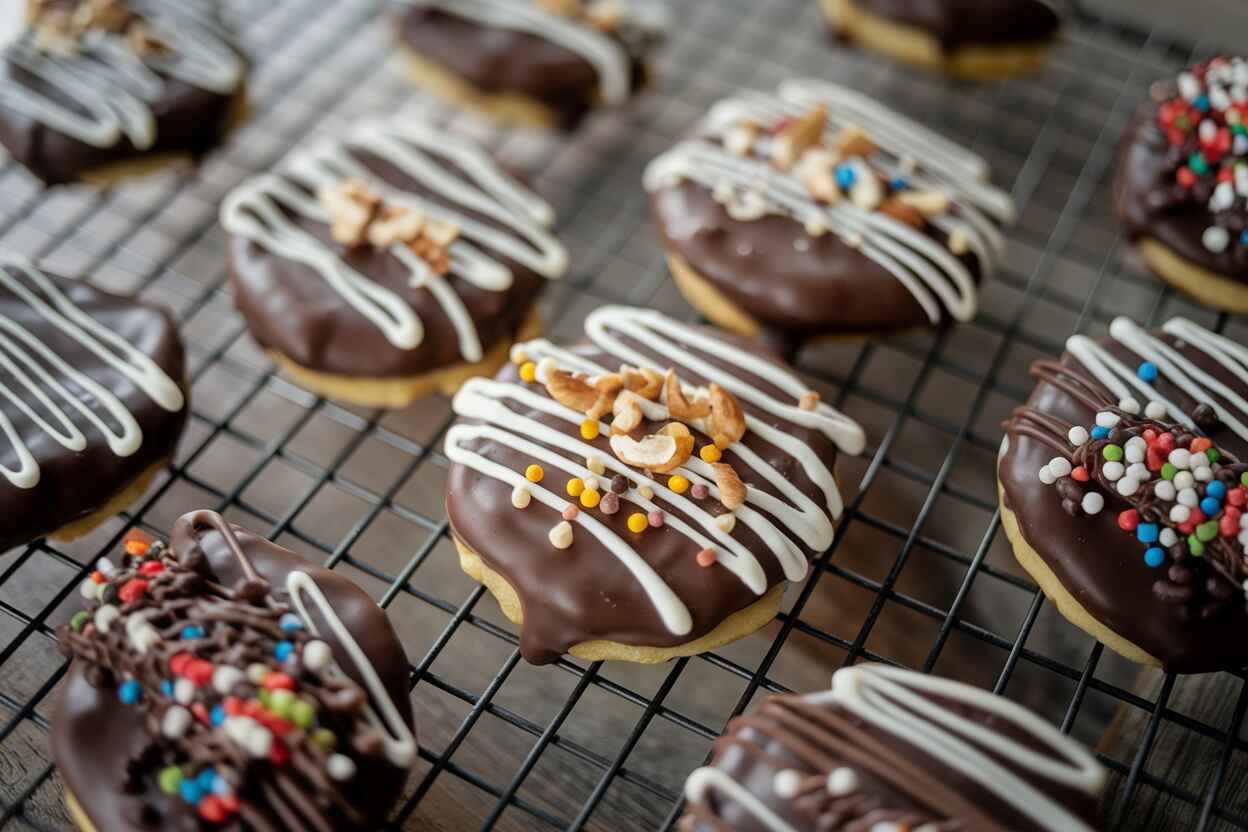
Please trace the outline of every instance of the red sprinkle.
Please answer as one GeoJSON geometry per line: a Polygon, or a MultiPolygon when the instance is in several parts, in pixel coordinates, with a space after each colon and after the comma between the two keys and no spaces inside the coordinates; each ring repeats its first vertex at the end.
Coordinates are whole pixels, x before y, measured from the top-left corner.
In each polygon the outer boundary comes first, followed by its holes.
{"type": "Polygon", "coordinates": [[[1177,180],[1180,185],[1185,188],[1190,188],[1196,183],[1196,176],[1192,170],[1186,166],[1182,166],[1177,173],[1177,180]]]}
{"type": "Polygon", "coordinates": [[[243,701],[235,696],[226,696],[222,703],[224,711],[227,715],[236,716],[243,713],[243,701]]]}
{"type": "Polygon", "coordinates": [[[270,761],[276,765],[283,765],[290,759],[290,751],[283,742],[275,739],[272,745],[269,757],[270,761]]]}
{"type": "Polygon", "coordinates": [[[136,578],[128,581],[118,590],[118,596],[123,604],[128,604],[139,600],[146,592],[149,586],[148,581],[136,578]]]}
{"type": "Polygon", "coordinates": [[[1204,522],[1207,518],[1203,511],[1198,507],[1193,507],[1190,513],[1188,523],[1194,526],[1204,522]]]}
{"type": "Polygon", "coordinates": [[[205,705],[201,702],[193,702],[190,707],[192,713],[203,725],[210,725],[211,722],[209,713],[205,705]]]}
{"type": "Polygon", "coordinates": [[[294,679],[287,674],[280,672],[270,672],[266,676],[263,682],[264,687],[269,690],[283,689],[290,690],[294,690],[296,686],[294,679]]]}
{"type": "Polygon", "coordinates": [[[194,683],[197,687],[201,687],[210,683],[215,669],[212,663],[203,659],[193,658],[186,666],[184,670],[184,676],[194,683]]]}
{"type": "Polygon", "coordinates": [[[1208,437],[1195,437],[1190,444],[1190,452],[1195,453],[1202,452],[1212,447],[1213,443],[1208,437]]]}
{"type": "Polygon", "coordinates": [[[1084,466],[1076,466],[1071,473],[1071,477],[1075,480],[1081,482],[1085,482],[1089,480],[1089,476],[1088,472],[1084,466]]]}
{"type": "Polygon", "coordinates": [[[1233,489],[1228,492],[1226,500],[1232,506],[1244,506],[1247,495],[1245,489],[1241,486],[1233,489]]]}
{"type": "Polygon", "coordinates": [[[1118,516],[1118,524],[1121,529],[1129,532],[1133,531],[1137,528],[1139,521],[1138,511],[1135,509],[1129,509],[1121,512],[1118,516]]]}
{"type": "Polygon", "coordinates": [[[1219,170],[1217,178],[1219,182],[1228,182],[1233,180],[1233,170],[1229,167],[1224,167],[1219,170]]]}
{"type": "Polygon", "coordinates": [[[266,717],[260,719],[261,723],[277,736],[283,736],[290,732],[294,727],[293,723],[283,719],[267,711],[266,717]]]}
{"type": "Polygon", "coordinates": [[[1148,428],[1143,431],[1142,437],[1150,444],[1156,440],[1158,435],[1156,431],[1152,428],[1148,428]]]}
{"type": "Polygon", "coordinates": [[[99,570],[96,570],[91,573],[91,578],[94,583],[101,584],[105,583],[107,580],[106,576],[99,570]]]}
{"type": "Polygon", "coordinates": [[[227,820],[230,814],[219,796],[212,793],[201,798],[196,808],[200,816],[210,823],[220,824],[227,820]]]}
{"type": "Polygon", "coordinates": [[[1177,528],[1182,535],[1190,535],[1194,533],[1195,525],[1189,521],[1178,525],[1177,528]]]}
{"type": "Polygon", "coordinates": [[[1159,471],[1164,465],[1167,455],[1157,446],[1147,448],[1146,455],[1146,467],[1151,471],[1159,471]]]}
{"type": "Polygon", "coordinates": [[[164,566],[159,560],[150,560],[141,564],[138,569],[139,573],[148,576],[157,574],[164,571],[164,566]]]}
{"type": "Polygon", "coordinates": [[[231,814],[239,811],[240,805],[240,801],[238,797],[235,793],[232,792],[219,798],[225,807],[231,814]]]}
{"type": "Polygon", "coordinates": [[[1173,433],[1167,432],[1160,435],[1157,439],[1157,445],[1168,454],[1171,451],[1175,449],[1175,439],[1173,433]]]}
{"type": "Polygon", "coordinates": [[[1237,535],[1239,527],[1238,522],[1238,518],[1234,518],[1227,513],[1219,521],[1219,532],[1222,537],[1232,537],[1237,535]]]}
{"type": "Polygon", "coordinates": [[[170,668],[175,675],[183,675],[187,664],[195,658],[190,652],[180,652],[172,657],[169,662],[170,668]]]}

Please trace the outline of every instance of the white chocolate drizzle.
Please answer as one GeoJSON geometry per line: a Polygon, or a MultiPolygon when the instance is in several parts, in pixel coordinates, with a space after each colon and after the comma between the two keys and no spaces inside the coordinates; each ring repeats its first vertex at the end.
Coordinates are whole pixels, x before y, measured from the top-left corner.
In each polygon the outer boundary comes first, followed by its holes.
{"type": "MultiPolygon", "coordinates": [[[[514,261],[549,279],[561,278],[567,267],[567,251],[548,229],[554,213],[548,204],[509,177],[488,154],[474,145],[418,121],[364,121],[342,141],[325,142],[292,154],[279,173],[262,175],[245,182],[224,198],[220,217],[225,230],[255,242],[274,254],[312,267],[350,305],[379,328],[397,349],[414,349],[424,341],[424,325],[404,298],[350,267],[333,248],[298,226],[287,212],[329,225],[330,215],[315,193],[348,178],[360,179],[388,202],[458,226],[461,236],[450,245],[451,273],[480,289],[501,293],[511,287],[515,276],[502,258],[514,261]],[[373,174],[354,153],[362,152],[385,160],[438,198],[401,190],[373,174]],[[472,214],[488,217],[503,228],[484,222],[472,214]],[[436,156],[450,161],[451,169],[436,156]]],[[[472,317],[450,283],[407,247],[398,243],[389,250],[410,271],[410,285],[423,287],[431,292],[454,327],[464,361],[480,361],[484,351],[472,317]]]]}
{"type": "MultiPolygon", "coordinates": [[[[434,8],[486,26],[525,32],[553,42],[583,57],[597,71],[601,97],[607,105],[618,105],[627,99],[631,91],[632,58],[624,45],[604,32],[577,20],[545,10],[532,0],[403,0],[409,5],[434,8]]],[[[629,24],[650,32],[659,32],[669,26],[670,16],[666,7],[661,4],[644,0],[627,0],[619,6],[627,16],[629,24]]]]}
{"type": "MultiPolygon", "coordinates": [[[[18,320],[0,313],[0,366],[5,372],[5,380],[0,381],[0,395],[56,442],[70,452],[84,451],[88,440],[70,416],[77,413],[104,436],[111,451],[119,457],[128,457],[140,448],[143,436],[139,424],[124,402],[114,393],[63,358],[18,320]],[[107,421],[92,404],[91,399],[109,416],[107,421]],[[87,397],[66,385],[66,381],[86,393],[87,397]]],[[[0,251],[0,285],[55,329],[72,339],[170,413],[185,406],[181,389],[152,359],[76,306],[55,284],[25,257],[0,251]]],[[[0,467],[0,473],[17,488],[32,489],[40,482],[41,469],[31,450],[9,417],[0,409],[0,427],[17,456],[18,468],[0,467]]]]}
{"type": "Polygon", "coordinates": [[[245,63],[229,42],[228,33],[217,18],[217,4],[200,0],[131,0],[130,6],[148,22],[154,35],[170,48],[168,54],[135,55],[120,35],[91,30],[82,38],[79,55],[65,56],[41,51],[36,44],[37,34],[29,28],[3,51],[6,60],[53,88],[60,95],[50,96],[12,79],[0,85],[0,105],[94,147],[112,147],[125,137],[138,151],[149,149],[157,139],[156,119],[151,108],[165,90],[165,76],[214,93],[227,95],[241,88],[245,63]]]}
{"type": "MultiPolygon", "coordinates": [[[[982,787],[1041,828],[1074,832],[1092,832],[1089,826],[1037,785],[1035,781],[1096,796],[1104,786],[1106,772],[1090,752],[1035,714],[1005,698],[963,683],[879,664],[869,664],[840,669],[833,676],[830,690],[800,697],[804,703],[814,706],[835,706],[914,747],[944,766],[982,787]],[[1037,741],[1033,744],[1023,743],[953,709],[947,703],[960,703],[1037,741]]],[[[702,803],[712,789],[746,810],[770,832],[797,832],[793,827],[747,789],[718,767],[708,766],[695,770],[686,781],[685,796],[692,803],[702,803]]]]}
{"type": "MultiPolygon", "coordinates": [[[[964,242],[979,264],[981,275],[990,276],[1005,247],[997,224],[1013,222],[1014,208],[1009,195],[987,182],[987,163],[968,150],[859,93],[840,86],[816,80],[790,80],[781,84],[776,94],[746,93],[717,103],[704,120],[702,136],[684,141],[652,161],[645,171],[644,185],[651,192],[689,180],[722,195],[744,192],[751,199],[751,212],[737,219],[752,219],[770,214],[790,216],[810,230],[829,231],[886,270],[908,290],[934,324],[941,319],[941,306],[957,321],[971,320],[978,307],[976,281],[965,263],[929,235],[876,210],[860,207],[850,198],[827,203],[816,200],[800,177],[801,163],[786,171],[777,168],[767,159],[733,153],[724,143],[733,126],[746,122],[768,125],[799,116],[818,105],[827,106],[826,132],[853,126],[863,127],[877,148],[868,161],[887,177],[902,177],[914,188],[948,194],[957,212],[929,218],[929,223],[964,242]]],[[[860,165],[862,161],[852,156],[845,164],[860,165]]]]}
{"type": "MultiPolygon", "coordinates": [[[[745,505],[736,508],[737,527],[748,527],[778,561],[787,580],[800,582],[808,572],[807,558],[795,538],[816,552],[830,547],[843,504],[830,466],[806,443],[789,434],[786,424],[820,431],[846,453],[860,454],[866,441],[859,426],[824,402],[807,411],[797,404],[808,389],[796,376],[775,364],[707,333],[652,311],[620,306],[603,306],[588,315],[585,330],[597,347],[623,363],[662,371],[671,366],[716,383],[769,416],[767,421],[746,414],[746,428],[794,459],[823,494],[825,505],[819,505],[741,441],[730,446],[748,473],[769,483],[782,497],[748,487],[745,505]],[[751,382],[696,355],[694,349],[712,355],[790,396],[791,402],[782,401],[751,382]],[[625,344],[620,337],[634,339],[658,355],[657,361],[625,344]]],[[[604,457],[576,431],[586,416],[520,384],[476,378],[463,385],[453,402],[455,413],[480,423],[453,425],[445,440],[448,458],[516,489],[526,488],[534,499],[561,514],[571,501],[468,447],[480,440],[490,440],[576,478],[596,477],[584,461],[599,457],[608,477],[621,473],[640,486],[621,496],[648,513],[669,505],[689,521],[668,512],[663,524],[690,539],[693,551],[712,547],[719,561],[759,597],[768,591],[767,575],[757,557],[690,496],[670,490],[664,478],[653,478],[611,456],[604,457]],[[537,410],[568,424],[567,432],[521,413],[537,410]]],[[[642,586],[666,628],[675,635],[688,634],[693,623],[687,606],[632,545],[586,511],[580,511],[572,521],[602,543],[642,586]]],[[[597,376],[614,371],[540,339],[519,346],[517,350],[531,360],[597,376]]],[[[718,499],[719,492],[711,466],[694,455],[677,472],[718,499]]],[[[671,417],[666,404],[635,397],[646,418],[657,422],[671,417]]],[[[702,419],[691,420],[689,428],[707,433],[702,419]]],[[[599,431],[608,435],[610,427],[600,422],[599,431]]]]}

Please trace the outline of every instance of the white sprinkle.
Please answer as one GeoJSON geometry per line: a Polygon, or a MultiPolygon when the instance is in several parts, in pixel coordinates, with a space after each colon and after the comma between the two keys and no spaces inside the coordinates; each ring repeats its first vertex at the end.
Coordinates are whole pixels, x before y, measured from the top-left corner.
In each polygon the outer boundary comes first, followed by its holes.
{"type": "Polygon", "coordinates": [[[1213,212],[1224,210],[1232,206],[1235,198],[1234,187],[1230,181],[1226,181],[1218,184],[1209,200],[1208,207],[1213,212]]]}
{"type": "Polygon", "coordinates": [[[1190,487],[1179,490],[1177,496],[1177,500],[1179,504],[1190,507],[1194,507],[1198,505],[1199,501],[1199,497],[1195,489],[1190,487]]]}
{"type": "Polygon", "coordinates": [[[1193,476],[1197,481],[1206,482],[1212,479],[1213,475],[1213,472],[1211,468],[1207,466],[1202,466],[1193,471],[1193,476]]]}
{"type": "MultiPolygon", "coordinates": [[[[1248,529],[1243,529],[1239,534],[1237,538],[1238,542],[1243,546],[1248,547],[1248,529]]],[[[1245,581],[1248,583],[1248,580],[1245,581]]]]}
{"type": "Polygon", "coordinates": [[[329,757],[326,763],[326,770],[330,777],[335,780],[340,782],[348,780],[354,776],[356,771],[356,767],[353,761],[347,756],[340,753],[335,753],[329,757]]]}
{"type": "Polygon", "coordinates": [[[173,698],[179,703],[185,705],[189,704],[195,699],[196,691],[196,686],[190,679],[184,678],[179,678],[174,685],[173,698]]]}
{"type": "Polygon", "coordinates": [[[94,623],[98,631],[102,633],[107,633],[113,623],[120,618],[120,611],[115,605],[107,604],[100,607],[96,612],[94,618],[94,623]]]}
{"type": "Polygon", "coordinates": [[[245,679],[245,674],[236,668],[225,664],[216,665],[212,679],[212,684],[215,691],[222,696],[230,694],[234,687],[245,679]]]}
{"type": "Polygon", "coordinates": [[[1165,416],[1167,412],[1165,405],[1157,401],[1151,401],[1146,405],[1144,413],[1146,417],[1152,419],[1159,419],[1165,416]]]}
{"type": "Polygon", "coordinates": [[[253,718],[245,716],[228,716],[223,725],[226,735],[246,752],[250,756],[254,758],[263,758],[268,757],[272,749],[273,737],[271,732],[266,728],[262,726],[253,718]]]}
{"type": "Polygon", "coordinates": [[[1051,485],[1057,480],[1047,464],[1039,469],[1038,475],[1041,482],[1047,485],[1051,485]]]}
{"type": "Polygon", "coordinates": [[[850,768],[842,766],[832,770],[827,777],[826,787],[829,794],[835,797],[843,796],[853,792],[859,787],[859,781],[855,772],[850,768]]]}
{"type": "Polygon", "coordinates": [[[1178,79],[1178,88],[1181,96],[1189,102],[1195,99],[1200,94],[1201,86],[1200,82],[1190,73],[1184,72],[1179,74],[1178,79]]]}
{"type": "Polygon", "coordinates": [[[1180,504],[1176,504],[1171,507],[1169,515],[1170,520],[1175,523],[1185,523],[1190,517],[1190,507],[1180,504]]]}
{"type": "Polygon", "coordinates": [[[137,652],[141,655],[145,655],[150,648],[161,640],[159,632],[149,623],[141,618],[139,623],[129,635],[130,639],[137,652]]]}
{"type": "Polygon", "coordinates": [[[1211,108],[1218,111],[1224,110],[1230,107],[1232,102],[1230,97],[1226,90],[1223,86],[1218,85],[1209,87],[1208,97],[1211,108]]]}
{"type": "Polygon", "coordinates": [[[1120,417],[1116,414],[1110,411],[1101,411],[1096,414],[1095,421],[1098,426],[1106,428],[1112,428],[1118,424],[1120,417]]]}
{"type": "Polygon", "coordinates": [[[802,778],[802,774],[796,770],[786,769],[777,772],[773,779],[773,791],[779,797],[786,800],[794,799],[800,790],[802,778]]]}
{"type": "Polygon", "coordinates": [[[1048,464],[1049,469],[1055,478],[1062,478],[1070,475],[1072,468],[1070,461],[1064,457],[1054,457],[1048,464]]]}
{"type": "Polygon", "coordinates": [[[1088,492],[1083,497],[1081,503],[1081,507],[1086,514],[1095,515],[1100,513],[1104,506],[1104,498],[1099,492],[1088,492]]]}
{"type": "Polygon", "coordinates": [[[605,471],[605,464],[603,460],[600,456],[593,456],[586,459],[586,466],[590,471],[596,475],[603,475],[605,471]]]}
{"type": "Polygon", "coordinates": [[[1177,493],[1175,486],[1172,482],[1163,479],[1158,481],[1154,487],[1154,494],[1160,499],[1167,501],[1173,501],[1177,493]]]}
{"type": "Polygon", "coordinates": [[[1204,452],[1198,452],[1190,455],[1188,467],[1194,471],[1201,467],[1207,467],[1209,464],[1209,460],[1207,456],[1204,452]]]}
{"type": "Polygon", "coordinates": [[[1191,454],[1187,449],[1181,448],[1175,448],[1168,456],[1168,461],[1179,469],[1186,469],[1190,467],[1191,461],[1191,454]]]}
{"type": "Polygon", "coordinates": [[[596,478],[591,476],[592,477],[585,477],[582,481],[584,486],[584,490],[597,490],[599,486],[599,482],[596,478]]]}
{"type": "Polygon", "coordinates": [[[1089,441],[1090,437],[1088,430],[1081,426],[1073,426],[1068,433],[1068,439],[1072,445],[1077,447],[1082,445],[1089,441]]]}
{"type": "Polygon", "coordinates": [[[1142,463],[1145,458],[1146,452],[1145,448],[1138,445],[1133,445],[1128,443],[1124,450],[1124,458],[1128,463],[1137,464],[1142,463]]]}
{"type": "Polygon", "coordinates": [[[716,516],[714,521],[717,527],[726,534],[730,534],[735,527],[736,521],[735,514],[729,513],[725,513],[716,516]]]}
{"type": "Polygon", "coordinates": [[[1134,478],[1141,482],[1148,482],[1152,477],[1147,467],[1141,462],[1134,462],[1126,468],[1126,475],[1134,478]]]}
{"type": "Polygon", "coordinates": [[[332,650],[326,642],[318,639],[312,639],[304,646],[301,656],[304,666],[310,670],[317,672],[327,667],[332,660],[332,650]]]}
{"type": "Polygon", "coordinates": [[[1246,513],[1241,514],[1240,521],[1240,527],[1243,528],[1248,529],[1248,512],[1244,512],[1246,513]]]}
{"type": "Polygon", "coordinates": [[[828,232],[828,226],[818,217],[812,217],[804,223],[804,230],[812,237],[819,237],[828,232]]]}
{"type": "Polygon", "coordinates": [[[1140,411],[1140,404],[1135,398],[1125,398],[1119,402],[1119,408],[1130,414],[1138,414],[1140,411]]]}
{"type": "Polygon", "coordinates": [[[1115,461],[1106,461],[1102,467],[1102,473],[1109,481],[1114,482],[1121,478],[1125,472],[1125,468],[1121,462],[1115,461]]]}
{"type": "Polygon", "coordinates": [[[1248,135],[1244,134],[1236,134],[1232,140],[1232,151],[1235,156],[1242,156],[1248,154],[1248,135]]]}
{"type": "Polygon", "coordinates": [[[1138,490],[1140,486],[1140,481],[1134,477],[1129,476],[1125,476],[1117,481],[1116,486],[1118,493],[1125,497],[1129,497],[1135,494],[1138,490]]]}
{"type": "Polygon", "coordinates": [[[182,738],[191,724],[192,716],[189,710],[179,705],[174,705],[166,710],[161,721],[161,731],[164,736],[171,739],[182,738]]]}
{"type": "Polygon", "coordinates": [[[1181,491],[1186,488],[1191,488],[1194,484],[1195,480],[1191,472],[1187,471],[1179,471],[1172,480],[1176,488],[1181,491]]]}
{"type": "Polygon", "coordinates": [[[1219,226],[1211,226],[1206,228],[1202,235],[1202,242],[1206,249],[1214,253],[1219,253],[1225,250],[1229,242],[1229,234],[1226,229],[1219,226]]]}
{"type": "Polygon", "coordinates": [[[1166,527],[1160,530],[1159,537],[1159,542],[1162,547],[1168,548],[1173,545],[1179,540],[1177,534],[1172,528],[1166,527]]]}
{"type": "Polygon", "coordinates": [[[518,509],[524,509],[530,504],[531,498],[531,493],[528,487],[521,485],[517,485],[513,490],[511,494],[511,504],[518,509]]]}
{"type": "Polygon", "coordinates": [[[82,597],[90,601],[95,600],[99,597],[101,589],[104,585],[96,582],[89,576],[80,584],[80,593],[82,597]]]}
{"type": "Polygon", "coordinates": [[[96,564],[96,569],[102,573],[105,577],[111,577],[116,574],[116,567],[107,557],[101,557],[96,564]]]}
{"type": "Polygon", "coordinates": [[[569,548],[572,544],[573,540],[573,532],[571,524],[566,520],[562,521],[551,529],[548,535],[551,545],[560,550],[569,548]]]}
{"type": "Polygon", "coordinates": [[[246,670],[246,674],[249,682],[257,685],[262,684],[270,669],[265,664],[257,662],[249,665],[246,670]]]}

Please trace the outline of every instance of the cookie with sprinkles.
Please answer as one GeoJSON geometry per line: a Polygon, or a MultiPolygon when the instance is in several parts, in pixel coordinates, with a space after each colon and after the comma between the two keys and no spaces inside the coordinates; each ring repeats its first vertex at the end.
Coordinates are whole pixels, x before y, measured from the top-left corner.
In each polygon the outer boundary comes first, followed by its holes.
{"type": "Polygon", "coordinates": [[[522,655],[532,663],[550,663],[566,652],[586,660],[611,659],[651,663],[705,651],[751,633],[775,617],[786,583],[804,579],[810,557],[830,546],[843,502],[832,470],[838,451],[856,454],[865,446],[861,428],[827,404],[789,369],[738,338],[634,307],[604,306],[587,316],[585,343],[561,348],[541,339],[517,346],[511,363],[495,379],[473,378],[457,394],[452,405],[459,418],[446,435],[445,450],[452,463],[448,479],[447,510],[463,570],[494,593],[507,616],[519,625],[522,655]]]}
{"type": "MultiPolygon", "coordinates": [[[[222,20],[217,3],[206,0],[27,0],[25,28],[4,48],[0,71],[0,142],[14,159],[49,184],[81,180],[106,182],[167,167],[180,159],[197,160],[217,146],[245,109],[246,61],[237,50],[232,33],[222,20]]],[[[19,16],[21,4],[13,4],[5,13],[19,16]]]]}
{"type": "Polygon", "coordinates": [[[276,171],[249,179],[225,197],[221,211],[234,299],[252,334],[284,372],[313,392],[367,406],[402,407],[433,391],[453,392],[466,377],[498,370],[515,338],[535,336],[540,328],[534,302],[545,281],[562,277],[567,268],[567,251],[549,229],[555,219],[552,208],[475,143],[419,120],[363,120],[339,138],[320,141],[294,151],[276,171]]]}
{"type": "Polygon", "coordinates": [[[1248,60],[1238,56],[1215,58],[1152,85],[1149,96],[1123,137],[1115,190],[1118,211],[1143,260],[1159,277],[1207,305],[1236,312],[1248,311],[1248,123],[1248,60]]]}
{"type": "Polygon", "coordinates": [[[505,121],[550,128],[572,128],[593,109],[624,105],[648,80],[647,57],[664,37],[671,15],[663,0],[404,0],[398,27],[398,43],[411,77],[419,86],[461,107],[505,121]]]}
{"type": "Polygon", "coordinates": [[[1170,319],[1160,330],[1146,330],[1128,318],[1116,318],[1104,340],[1073,335],[1061,360],[1042,360],[1032,366],[1037,388],[1007,424],[999,467],[1003,526],[1021,563],[1069,620],[1129,659],[1180,673],[1236,669],[1248,663],[1248,647],[1238,635],[1248,624],[1245,597],[1248,586],[1248,452],[1248,348],[1183,318],[1170,319]]]}
{"type": "Polygon", "coordinates": [[[856,91],[818,80],[788,80],[775,93],[749,92],[716,103],[694,134],[651,162],[643,177],[676,283],[690,303],[716,324],[747,335],[766,334],[779,343],[792,346],[814,336],[870,334],[970,320],[977,311],[979,283],[991,274],[1004,249],[1000,226],[1013,220],[1014,208],[1009,195],[989,184],[987,164],[979,156],[856,91]]]}
{"type": "Polygon", "coordinates": [[[407,687],[408,662],[384,613],[362,590],[340,575],[308,564],[296,555],[228,523],[212,511],[188,513],[176,522],[168,546],[137,531],[127,535],[119,558],[101,560],[81,584],[86,606],[57,632],[61,649],[72,661],[52,719],[52,752],[66,786],[66,801],[77,826],[89,832],[118,832],[149,829],[352,830],[380,828],[403,786],[417,751],[407,687]]]}
{"type": "Polygon", "coordinates": [[[690,775],[684,791],[689,805],[681,826],[683,832],[820,832],[831,829],[858,832],[938,832],[945,830],[975,830],[985,832],[1089,832],[1100,828],[1098,802],[1107,774],[1089,751],[1033,713],[1007,699],[965,684],[876,663],[844,668],[834,673],[830,690],[810,694],[770,696],[751,712],[732,721],[716,744],[711,763],[690,775]]]}

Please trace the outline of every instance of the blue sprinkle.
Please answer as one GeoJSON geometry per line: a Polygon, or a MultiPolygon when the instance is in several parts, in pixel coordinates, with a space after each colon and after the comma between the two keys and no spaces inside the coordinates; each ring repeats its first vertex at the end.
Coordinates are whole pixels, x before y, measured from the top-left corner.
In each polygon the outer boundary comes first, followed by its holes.
{"type": "Polygon", "coordinates": [[[282,615],[279,621],[279,625],[284,632],[293,632],[302,630],[304,626],[302,620],[296,615],[292,613],[287,613],[282,615]]]}
{"type": "Polygon", "coordinates": [[[220,704],[216,704],[210,712],[210,721],[213,726],[219,726],[224,723],[226,716],[223,706],[220,704]]]}
{"type": "Polygon", "coordinates": [[[1092,439],[1103,439],[1109,436],[1109,429],[1100,425],[1093,427],[1090,434],[1092,439]]]}
{"type": "Polygon", "coordinates": [[[217,796],[224,797],[229,796],[232,792],[229,782],[223,777],[217,777],[214,783],[213,791],[217,796]]]}
{"type": "Polygon", "coordinates": [[[1246,230],[1241,233],[1240,240],[1241,245],[1248,246],[1248,230],[1246,230]]]}
{"type": "Polygon", "coordinates": [[[283,662],[290,656],[294,649],[293,643],[289,641],[280,641],[275,645],[274,652],[275,656],[279,662],[283,662]]]}
{"type": "Polygon", "coordinates": [[[856,175],[854,170],[850,165],[843,164],[837,166],[835,173],[836,183],[843,189],[848,189],[853,185],[856,179],[856,175]]]}
{"type": "Polygon", "coordinates": [[[1215,497],[1208,496],[1200,501],[1200,510],[1208,517],[1212,517],[1217,514],[1221,507],[1219,502],[1215,497]]]}
{"type": "Polygon", "coordinates": [[[200,772],[196,778],[196,784],[202,793],[209,794],[213,792],[214,787],[217,776],[213,768],[206,768],[200,772]]]}
{"type": "Polygon", "coordinates": [[[204,637],[205,633],[204,629],[196,625],[186,625],[181,632],[181,639],[186,640],[202,638],[204,637]]]}
{"type": "Polygon", "coordinates": [[[1227,493],[1225,484],[1217,480],[1209,482],[1206,488],[1206,492],[1207,496],[1220,500],[1224,499],[1227,493]]]}
{"type": "Polygon", "coordinates": [[[172,680],[165,679],[161,682],[160,689],[163,695],[171,698],[174,694],[174,684],[172,680]]]}
{"type": "Polygon", "coordinates": [[[198,783],[198,778],[184,778],[179,785],[179,791],[181,796],[184,801],[195,806],[202,799],[203,795],[202,790],[198,783]]]}
{"type": "Polygon", "coordinates": [[[119,689],[119,698],[123,703],[128,705],[137,703],[142,698],[142,689],[140,685],[136,680],[130,679],[122,683],[119,689]]]}
{"type": "Polygon", "coordinates": [[[1138,540],[1143,543],[1152,543],[1158,540],[1159,534],[1159,526],[1155,523],[1140,523],[1137,527],[1136,531],[1138,540]]]}
{"type": "Polygon", "coordinates": [[[908,181],[902,177],[895,177],[890,182],[890,188],[895,191],[906,190],[909,186],[908,181]]]}
{"type": "Polygon", "coordinates": [[[1207,95],[1201,94],[1194,99],[1192,103],[1195,108],[1202,112],[1207,112],[1210,107],[1209,101],[1207,95]]]}
{"type": "Polygon", "coordinates": [[[1152,568],[1158,568],[1164,561],[1165,552],[1162,548],[1153,546],[1149,548],[1145,551],[1144,558],[1146,565],[1152,568]]]}
{"type": "Polygon", "coordinates": [[[1142,380],[1146,382],[1150,382],[1154,380],[1158,377],[1158,368],[1154,363],[1146,361],[1140,364],[1137,370],[1137,376],[1142,380]]]}

